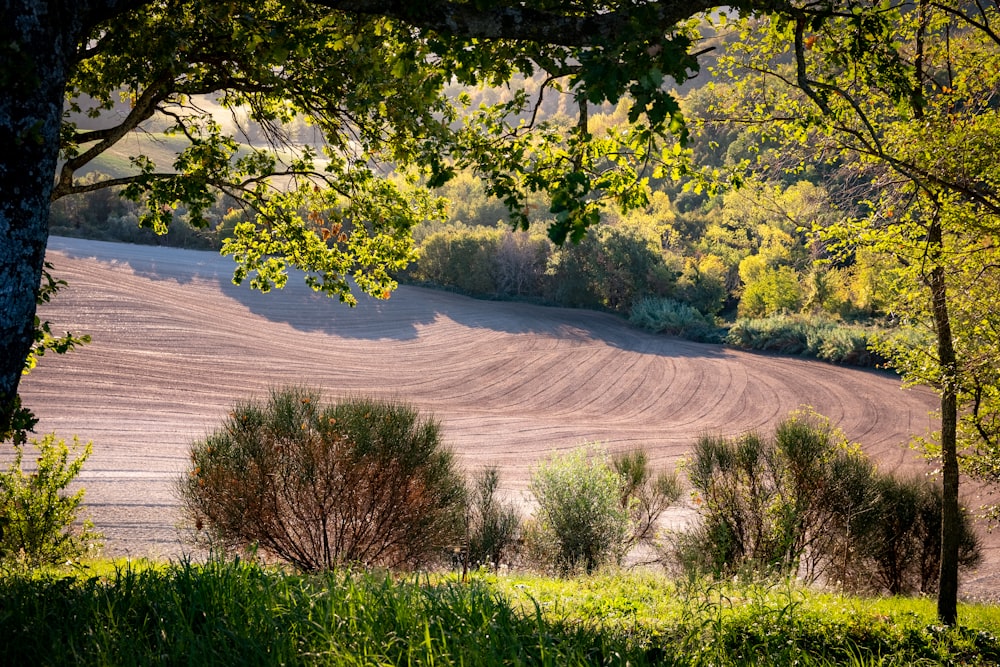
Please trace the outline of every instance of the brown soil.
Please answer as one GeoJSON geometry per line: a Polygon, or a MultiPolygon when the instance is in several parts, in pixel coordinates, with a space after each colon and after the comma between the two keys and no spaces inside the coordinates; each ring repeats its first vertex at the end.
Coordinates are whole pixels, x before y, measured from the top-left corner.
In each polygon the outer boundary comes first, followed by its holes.
{"type": "MultiPolygon", "coordinates": [[[[313,293],[294,275],[285,290],[262,294],[231,284],[232,261],[212,253],[53,238],[49,255],[57,276],[70,283],[42,312],[57,332],[91,333],[94,342],[65,357],[46,357],[22,385],[25,400],[42,418],[37,430],[94,441],[94,453],[81,475],[91,516],[106,536],[107,553],[176,557],[186,550],[174,483],[186,468],[188,445],[218,425],[234,402],[277,386],[299,384],[322,389],[329,397],[358,392],[404,399],[440,419],[445,438],[468,470],[497,463],[509,493],[522,499],[532,465],[541,457],[595,440],[611,451],[643,446],[656,464],[674,465],[704,433],[731,435],[751,429],[767,430],[797,407],[808,406],[827,416],[888,470],[927,471],[907,442],[933,428],[934,395],[924,390],[903,390],[893,376],[801,359],[748,353],[644,333],[611,314],[478,300],[439,291],[403,286],[386,302],[365,300],[354,310],[313,293]]],[[[1000,577],[999,540],[988,538],[985,566],[965,579],[965,595],[994,597],[1000,577]]]]}

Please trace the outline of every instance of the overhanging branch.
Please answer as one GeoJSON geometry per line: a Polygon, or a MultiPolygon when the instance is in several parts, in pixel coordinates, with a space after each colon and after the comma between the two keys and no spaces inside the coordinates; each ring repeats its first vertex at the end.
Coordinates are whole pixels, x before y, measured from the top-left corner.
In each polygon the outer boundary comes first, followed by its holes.
{"type": "Polygon", "coordinates": [[[419,28],[453,36],[490,40],[506,39],[572,47],[585,47],[610,43],[623,35],[634,31],[638,24],[650,31],[666,32],[682,21],[726,3],[715,0],[667,0],[623,5],[610,11],[586,13],[568,7],[564,14],[554,10],[539,10],[522,3],[498,4],[480,8],[481,3],[461,3],[444,0],[417,2],[410,0],[310,0],[314,4],[353,14],[390,17],[419,28]]]}

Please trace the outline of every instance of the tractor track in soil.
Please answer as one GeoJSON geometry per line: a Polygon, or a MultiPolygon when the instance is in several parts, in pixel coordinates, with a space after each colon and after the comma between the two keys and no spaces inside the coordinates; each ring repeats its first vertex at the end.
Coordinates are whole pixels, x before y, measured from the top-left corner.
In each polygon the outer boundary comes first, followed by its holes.
{"type": "MultiPolygon", "coordinates": [[[[654,464],[674,465],[702,434],[734,435],[752,429],[767,431],[794,409],[807,405],[828,417],[886,470],[921,472],[930,469],[906,443],[934,428],[935,395],[923,389],[903,390],[895,376],[792,357],[758,354],[649,334],[610,314],[521,303],[478,300],[442,291],[402,285],[387,302],[363,298],[355,309],[314,293],[294,275],[285,289],[263,295],[231,284],[232,261],[211,252],[52,238],[48,255],[56,276],[70,285],[39,311],[56,332],[90,333],[94,342],[66,356],[47,356],[22,383],[23,399],[41,418],[37,431],[94,441],[94,452],[80,476],[90,517],[105,535],[108,555],[177,557],[187,551],[175,484],[186,468],[189,445],[221,423],[233,403],[277,386],[302,385],[318,388],[328,397],[359,393],[405,400],[440,420],[444,438],[466,470],[496,463],[509,496],[523,500],[532,466],[544,456],[595,441],[610,451],[644,446],[654,464]]],[[[995,599],[1000,592],[1000,539],[985,534],[984,565],[964,578],[963,595],[995,599]]],[[[681,524],[687,515],[680,509],[667,520],[681,524]]]]}

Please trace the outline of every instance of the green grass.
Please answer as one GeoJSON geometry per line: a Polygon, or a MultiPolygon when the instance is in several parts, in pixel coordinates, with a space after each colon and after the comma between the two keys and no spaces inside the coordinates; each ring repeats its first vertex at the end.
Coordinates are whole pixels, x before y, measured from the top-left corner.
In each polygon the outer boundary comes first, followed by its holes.
{"type": "Polygon", "coordinates": [[[935,625],[932,601],[920,599],[864,599],[809,592],[788,584],[720,584],[701,581],[675,582],[653,575],[621,574],[560,580],[537,577],[476,575],[464,583],[453,577],[344,572],[308,577],[245,562],[210,562],[206,564],[120,564],[60,573],[0,576],[0,664],[97,665],[728,665],[782,664],[823,665],[999,664],[1000,645],[993,633],[1000,624],[1000,610],[994,606],[961,606],[962,630],[946,630],[935,625]]]}

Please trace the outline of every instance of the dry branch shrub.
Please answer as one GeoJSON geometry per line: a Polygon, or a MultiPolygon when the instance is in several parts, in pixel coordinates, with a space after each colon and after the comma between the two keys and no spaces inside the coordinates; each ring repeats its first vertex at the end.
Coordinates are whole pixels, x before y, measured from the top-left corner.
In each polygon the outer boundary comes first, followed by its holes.
{"type": "Polygon", "coordinates": [[[358,398],[323,407],[318,393],[299,388],[272,392],[268,401],[238,404],[220,430],[192,446],[190,471],[180,484],[186,510],[204,539],[214,546],[235,549],[253,547],[305,570],[321,570],[344,564],[395,568],[415,567],[439,556],[443,547],[455,541],[461,532],[464,488],[450,452],[441,446],[438,423],[421,417],[408,405],[358,398]]]}
{"type": "Polygon", "coordinates": [[[656,541],[660,518],[682,495],[681,483],[675,471],[655,470],[650,463],[647,452],[641,448],[616,454],[611,461],[611,465],[618,474],[621,480],[620,505],[629,512],[629,532],[623,545],[626,552],[639,544],[652,544],[656,541]]]}
{"type": "MultiPolygon", "coordinates": [[[[899,593],[933,591],[940,560],[941,490],[927,478],[902,479],[882,472],[825,419],[811,412],[799,412],[780,424],[771,439],[752,433],[730,439],[705,435],[697,443],[687,470],[699,506],[700,522],[691,532],[677,536],[675,557],[686,569],[725,576],[742,573],[797,575],[807,581],[837,582],[850,589],[899,593]]],[[[961,565],[966,568],[977,564],[981,552],[968,515],[962,513],[961,565]]]]}
{"type": "Polygon", "coordinates": [[[476,566],[487,566],[496,570],[515,553],[521,529],[521,518],[517,507],[511,502],[506,502],[500,498],[498,493],[500,479],[498,469],[494,466],[488,466],[474,480],[470,490],[466,515],[467,549],[468,562],[476,566]]]}

